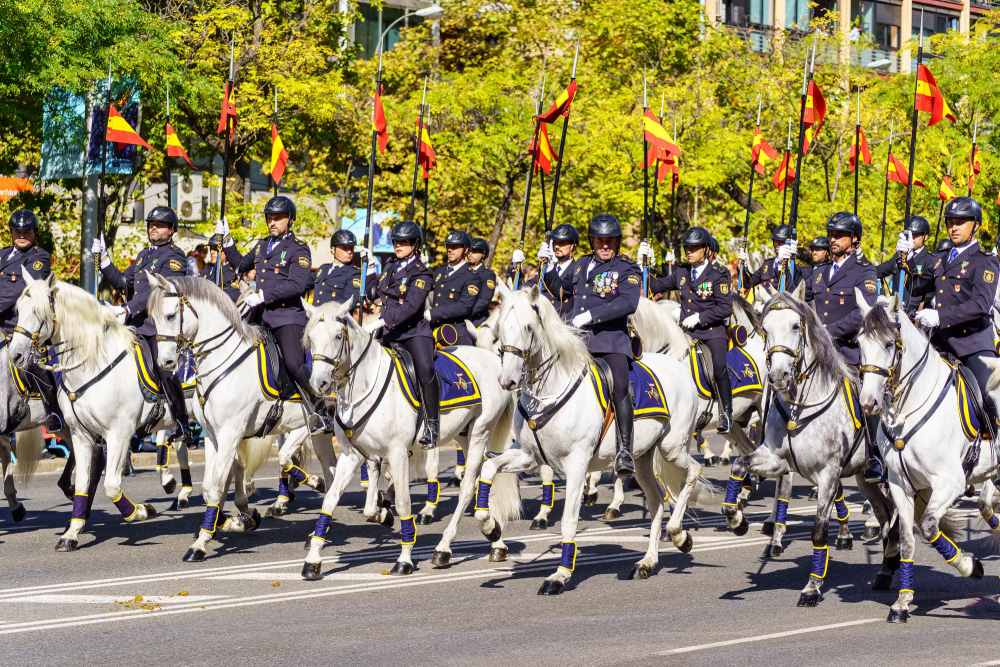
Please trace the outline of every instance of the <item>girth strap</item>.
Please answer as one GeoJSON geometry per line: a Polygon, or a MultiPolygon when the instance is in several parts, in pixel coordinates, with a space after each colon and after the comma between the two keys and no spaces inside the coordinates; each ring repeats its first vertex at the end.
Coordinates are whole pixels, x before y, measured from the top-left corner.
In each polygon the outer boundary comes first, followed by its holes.
{"type": "Polygon", "coordinates": [[[65,384],[63,380],[60,381],[61,387],[67,394],[72,403],[83,396],[88,389],[103,379],[129,354],[127,349],[121,352],[109,365],[94,377],[75,391],[71,391],[65,384]]]}
{"type": "Polygon", "coordinates": [[[232,364],[217,377],[212,382],[204,393],[197,392],[199,403],[204,405],[212,390],[234,370],[240,366],[250,355],[254,353],[256,349],[256,345],[252,345],[232,364]]]}

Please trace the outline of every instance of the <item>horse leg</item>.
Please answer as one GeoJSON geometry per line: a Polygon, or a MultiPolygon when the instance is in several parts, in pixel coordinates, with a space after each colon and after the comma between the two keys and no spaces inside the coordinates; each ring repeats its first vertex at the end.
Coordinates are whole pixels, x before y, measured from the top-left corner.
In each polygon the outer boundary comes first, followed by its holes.
{"type": "Polygon", "coordinates": [[[865,482],[861,473],[854,477],[858,487],[872,508],[872,515],[866,522],[866,537],[868,533],[869,524],[873,519],[875,523],[873,537],[877,537],[881,533],[885,535],[883,542],[883,559],[881,567],[874,580],[872,590],[890,590],[894,572],[899,569],[899,545],[898,524],[895,531],[887,529],[892,518],[892,507],[881,489],[880,485],[865,482]]]}
{"type": "Polygon", "coordinates": [[[366,499],[363,514],[367,519],[388,528],[392,528],[394,524],[394,515],[384,504],[384,495],[379,489],[379,483],[383,476],[382,472],[381,459],[373,458],[367,461],[369,476],[369,482],[366,488],[366,499]]]}
{"type": "Polygon", "coordinates": [[[850,511],[846,504],[842,483],[834,500],[834,504],[836,511],[839,524],[838,536],[836,543],[836,550],[853,550],[853,536],[849,527],[849,523],[850,511]]]}
{"type": "MultiPolygon", "coordinates": [[[[495,546],[502,543],[504,512],[498,510],[495,517],[490,504],[491,492],[497,473],[514,473],[515,479],[513,494],[517,492],[516,475],[518,473],[536,469],[539,464],[533,457],[519,448],[512,447],[498,456],[482,463],[480,475],[476,482],[476,493],[475,516],[480,522],[480,531],[495,546]]],[[[583,476],[585,471],[581,473],[579,492],[582,496],[583,476]]],[[[501,500],[500,507],[505,504],[501,500]]]]}
{"type": "MultiPolygon", "coordinates": [[[[95,445],[93,440],[84,431],[73,436],[73,449],[78,463],[75,467],[73,488],[82,490],[82,493],[74,493],[73,502],[72,517],[66,530],[60,538],[55,551],[66,552],[76,551],[79,541],[79,536],[89,515],[89,492],[93,464],[99,463],[100,447],[95,445]]],[[[101,471],[97,470],[95,474],[99,477],[101,471]]]]}
{"type": "Polygon", "coordinates": [[[301,433],[295,432],[296,438],[285,436],[285,444],[280,449],[284,449],[289,446],[289,440],[293,443],[288,449],[289,455],[286,459],[288,463],[282,465],[283,474],[287,476],[290,484],[303,485],[324,495],[326,491],[326,478],[307,474],[303,468],[306,464],[302,459],[302,451],[301,446],[308,435],[305,429],[301,429],[301,433]]]}
{"type": "Polygon", "coordinates": [[[727,438],[726,438],[724,447],[719,457],[721,465],[725,466],[730,465],[731,461],[732,453],[732,442],[727,438]]]}
{"type": "Polygon", "coordinates": [[[897,511],[900,569],[900,587],[897,599],[891,606],[887,621],[893,623],[906,623],[909,617],[909,604],[914,598],[914,558],[915,554],[914,517],[914,499],[899,485],[890,481],[890,492],[897,511]]]}
{"type": "MultiPolygon", "coordinates": [[[[324,497],[322,508],[314,530],[308,540],[309,546],[309,551],[305,559],[302,571],[303,578],[307,580],[319,580],[322,564],[321,550],[326,541],[333,512],[336,508],[344,492],[362,463],[362,457],[354,447],[346,447],[342,452],[337,464],[335,476],[333,481],[324,497]]],[[[369,494],[378,484],[374,483],[369,486],[369,494]]]]}
{"type": "Polygon", "coordinates": [[[816,607],[821,597],[821,588],[825,578],[829,560],[828,537],[830,516],[834,503],[834,496],[839,493],[840,485],[838,477],[834,472],[828,472],[818,478],[819,495],[817,502],[815,519],[812,529],[813,559],[812,569],[807,584],[799,596],[798,607],[816,607]]]}
{"type": "Polygon", "coordinates": [[[416,527],[415,518],[411,513],[411,504],[409,488],[409,453],[406,449],[398,448],[402,451],[391,451],[389,455],[389,462],[395,484],[395,509],[400,518],[401,536],[401,551],[397,561],[389,572],[392,575],[409,575],[413,569],[411,553],[416,541],[416,527]]]}
{"type": "Polygon", "coordinates": [[[966,484],[963,479],[953,484],[946,484],[932,489],[927,505],[918,526],[921,533],[951,566],[955,568],[962,576],[977,580],[984,576],[984,569],[981,561],[970,553],[964,553],[941,528],[940,521],[955,500],[964,492],[966,484]]]}
{"type": "Polygon", "coordinates": [[[289,486],[290,476],[288,470],[294,467],[293,455],[297,453],[304,439],[285,437],[279,450],[278,457],[280,470],[278,496],[274,503],[266,509],[264,516],[270,518],[279,517],[286,513],[288,502],[295,497],[289,486]]]}
{"type": "Polygon", "coordinates": [[[18,523],[25,518],[26,511],[22,503],[17,500],[17,494],[14,480],[10,441],[9,437],[0,435],[0,464],[2,464],[2,470],[4,485],[4,493],[8,503],[14,522],[18,523]]]}
{"type": "MultiPolygon", "coordinates": [[[[771,541],[766,545],[762,556],[766,558],[779,557],[783,551],[782,538],[786,531],[787,512],[789,500],[793,487],[793,473],[789,472],[777,478],[776,486],[775,503],[772,511],[771,526],[771,541]]],[[[765,527],[769,524],[765,523],[765,527]]]]}
{"type": "Polygon", "coordinates": [[[73,478],[73,474],[75,469],[76,457],[75,451],[72,443],[70,443],[69,456],[57,482],[57,486],[61,489],[68,500],[72,501],[74,497],[73,478]]]}
{"type": "MultiPolygon", "coordinates": [[[[481,471],[489,437],[489,433],[478,435],[473,433],[468,446],[469,456],[467,460],[471,462],[469,468],[461,481],[457,506],[432,556],[432,565],[436,567],[443,567],[449,564],[452,555],[451,544],[457,534],[458,525],[475,493],[477,479],[481,471]]],[[[507,547],[501,541],[491,548],[491,560],[502,554],[501,561],[506,559],[507,547]]]]}
{"type": "Polygon", "coordinates": [[[456,463],[454,477],[449,484],[450,487],[458,487],[463,479],[466,471],[466,454],[461,445],[457,443],[456,446],[456,463]]]}
{"type": "MultiPolygon", "coordinates": [[[[219,529],[223,532],[239,532],[254,531],[259,527],[261,519],[259,512],[255,508],[250,512],[246,477],[244,464],[237,457],[233,462],[230,480],[235,484],[234,503],[239,513],[237,517],[228,517],[219,529]]],[[[228,483],[223,497],[228,496],[228,483]]]]}
{"type": "Polygon", "coordinates": [[[424,506],[416,517],[416,521],[417,525],[429,525],[433,522],[435,510],[440,499],[440,484],[438,479],[439,465],[439,449],[435,448],[425,452],[424,468],[427,480],[427,498],[424,506]]]}
{"type": "Polygon", "coordinates": [[[180,468],[181,482],[181,489],[172,509],[184,509],[188,506],[193,490],[193,484],[190,469],[189,454],[189,450],[186,442],[181,441],[176,450],[178,464],[180,468]]]}
{"type": "Polygon", "coordinates": [[[203,496],[206,503],[206,508],[199,534],[183,558],[184,562],[203,562],[207,554],[207,544],[214,537],[225,497],[231,470],[242,431],[234,430],[230,432],[222,431],[215,434],[214,448],[206,447],[206,460],[205,477],[203,481],[203,496]]]}
{"type": "Polygon", "coordinates": [[[592,506],[596,504],[598,497],[598,487],[602,473],[598,471],[587,473],[586,483],[584,491],[583,504],[585,506],[592,506]]]}
{"type": "Polygon", "coordinates": [[[337,459],[333,443],[333,434],[319,434],[312,437],[313,448],[316,456],[321,465],[323,476],[323,480],[328,488],[335,478],[337,459]]]}
{"type": "Polygon", "coordinates": [[[643,558],[633,565],[629,574],[629,579],[647,579],[658,563],[658,556],[660,533],[660,525],[664,512],[665,500],[661,500],[660,489],[654,474],[653,461],[655,455],[655,450],[651,449],[635,459],[635,478],[643,492],[651,520],[651,526],[647,551],[643,558]]]}
{"type": "Polygon", "coordinates": [[[167,495],[172,495],[176,488],[176,480],[169,471],[169,463],[170,445],[167,439],[167,431],[161,430],[156,433],[156,469],[159,475],[161,485],[167,495]]]}
{"type": "Polygon", "coordinates": [[[749,477],[751,471],[764,477],[777,478],[789,472],[787,463],[765,447],[760,447],[748,456],[734,458],[727,485],[726,496],[723,504],[722,511],[726,518],[728,527],[737,535],[741,536],[747,533],[749,526],[743,512],[739,497],[742,492],[744,483],[749,477]]]}
{"type": "Polygon", "coordinates": [[[1000,529],[1000,517],[996,516],[994,506],[996,498],[996,488],[992,480],[987,480],[982,486],[978,500],[978,505],[980,514],[984,521],[989,527],[994,532],[1000,529]]]}
{"type": "Polygon", "coordinates": [[[613,499],[602,517],[603,520],[614,520],[620,518],[621,514],[620,509],[625,499],[624,490],[624,481],[620,476],[615,476],[615,480],[613,486],[613,499]]]}
{"type": "Polygon", "coordinates": [[[549,466],[544,464],[540,466],[539,472],[542,483],[542,496],[540,508],[538,513],[534,518],[530,526],[530,530],[546,530],[548,526],[548,520],[547,518],[553,507],[554,501],[554,470],[549,466]]]}
{"type": "Polygon", "coordinates": [[[120,512],[125,522],[133,522],[146,520],[156,515],[156,509],[149,503],[134,504],[124,493],[121,487],[121,479],[126,459],[129,454],[131,434],[123,434],[111,432],[106,432],[105,437],[108,447],[107,465],[104,484],[106,494],[120,512]]]}
{"type": "Polygon", "coordinates": [[[560,524],[562,540],[562,550],[560,564],[556,571],[544,581],[538,592],[539,595],[556,595],[561,593],[565,585],[570,579],[574,570],[578,551],[575,540],[586,479],[587,458],[578,455],[579,462],[566,461],[564,468],[566,475],[566,493],[563,513],[560,524]],[[572,462],[577,465],[568,465],[572,462]]]}
{"type": "MultiPolygon", "coordinates": [[[[687,449],[682,442],[672,441],[672,434],[669,429],[659,444],[659,452],[664,460],[665,465],[672,466],[685,472],[685,481],[674,500],[674,509],[666,522],[665,528],[674,546],[684,553],[689,553],[693,546],[693,539],[689,532],[683,529],[683,519],[699,478],[702,473],[702,467],[688,454],[687,449]]],[[[664,511],[669,511],[668,500],[668,494],[665,489],[660,504],[664,506],[664,511]]],[[[662,539],[662,535],[657,535],[658,539],[662,539]]]]}

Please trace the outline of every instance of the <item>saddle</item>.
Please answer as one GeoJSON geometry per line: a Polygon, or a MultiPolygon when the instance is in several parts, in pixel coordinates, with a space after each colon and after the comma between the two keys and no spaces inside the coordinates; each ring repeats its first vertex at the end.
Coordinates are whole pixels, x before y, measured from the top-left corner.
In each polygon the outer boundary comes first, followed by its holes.
{"type": "Polygon", "coordinates": [[[717,388],[713,370],[713,358],[710,349],[701,340],[694,340],[691,349],[691,371],[700,395],[704,398],[717,397],[717,388]]]}
{"type": "Polygon", "coordinates": [[[420,385],[417,381],[417,377],[413,360],[409,352],[399,343],[390,343],[389,346],[392,351],[400,361],[405,375],[405,379],[409,386],[417,388],[418,392],[420,389],[420,385]]]}
{"type": "Polygon", "coordinates": [[[292,399],[298,392],[298,388],[288,370],[280,350],[274,339],[271,331],[262,327],[262,340],[269,373],[279,394],[278,400],[283,401],[292,399]]]}
{"type": "Polygon", "coordinates": [[[139,386],[145,402],[154,404],[160,397],[159,380],[157,370],[154,365],[152,355],[147,342],[144,338],[137,336],[135,340],[135,357],[138,373],[139,386]]]}
{"type": "MultiPolygon", "coordinates": [[[[606,434],[610,427],[612,420],[615,416],[615,407],[612,400],[614,385],[613,378],[610,367],[603,359],[595,357],[593,360],[593,365],[597,372],[601,383],[607,387],[607,404],[604,408],[604,417],[600,437],[598,442],[602,442],[606,434]]],[[[629,389],[630,401],[632,398],[632,390],[630,385],[629,389]]]]}

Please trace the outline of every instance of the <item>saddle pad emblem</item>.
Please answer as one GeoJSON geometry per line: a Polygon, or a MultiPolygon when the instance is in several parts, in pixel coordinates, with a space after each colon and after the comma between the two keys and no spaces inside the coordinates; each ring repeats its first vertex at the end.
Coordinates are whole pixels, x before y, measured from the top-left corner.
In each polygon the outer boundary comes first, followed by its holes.
{"type": "Polygon", "coordinates": [[[652,418],[670,418],[669,409],[658,377],[644,364],[638,361],[633,361],[632,368],[629,373],[629,379],[633,392],[634,420],[652,418]]]}
{"type": "Polygon", "coordinates": [[[733,395],[764,391],[758,368],[753,358],[745,349],[738,347],[733,347],[728,350],[726,359],[731,379],[733,395]]]}

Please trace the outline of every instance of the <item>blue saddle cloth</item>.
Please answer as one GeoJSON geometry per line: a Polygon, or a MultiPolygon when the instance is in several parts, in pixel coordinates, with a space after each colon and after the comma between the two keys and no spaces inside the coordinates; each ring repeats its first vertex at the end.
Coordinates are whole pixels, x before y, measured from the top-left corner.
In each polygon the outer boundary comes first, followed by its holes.
{"type": "MultiPolygon", "coordinates": [[[[980,434],[982,426],[979,416],[973,406],[972,397],[974,390],[970,391],[966,384],[964,377],[960,374],[957,374],[957,401],[960,417],[960,421],[965,437],[971,441],[976,439],[980,434]]],[[[982,440],[991,440],[991,434],[986,430],[982,430],[982,440]]]]}
{"type": "MultiPolygon", "coordinates": [[[[482,403],[482,398],[477,382],[463,362],[454,353],[455,347],[438,350],[434,365],[436,371],[442,382],[442,388],[440,398],[440,411],[447,411],[452,409],[473,407],[482,403]]],[[[394,359],[396,377],[402,393],[407,402],[415,412],[420,408],[419,393],[415,387],[413,379],[407,375],[399,358],[394,359]]]]}
{"type": "Polygon", "coordinates": [[[633,361],[629,375],[629,379],[633,394],[634,420],[650,418],[670,418],[669,409],[666,402],[659,379],[647,366],[638,361],[633,361]]]}
{"type": "Polygon", "coordinates": [[[727,365],[730,371],[733,395],[750,392],[763,392],[763,387],[758,368],[751,355],[741,347],[732,346],[727,353],[727,365]]]}
{"type": "Polygon", "coordinates": [[[18,395],[22,397],[27,394],[30,399],[39,399],[42,397],[36,391],[30,390],[23,376],[23,372],[14,366],[12,362],[8,359],[8,364],[12,380],[13,380],[18,395]]]}
{"type": "Polygon", "coordinates": [[[861,417],[862,413],[857,395],[849,383],[845,378],[841,392],[841,397],[851,417],[855,431],[861,428],[862,424],[861,417]]]}
{"type": "MultiPolygon", "coordinates": [[[[279,388],[279,384],[275,375],[275,369],[276,363],[271,362],[276,360],[270,359],[267,347],[264,342],[259,342],[256,350],[257,366],[257,371],[259,386],[261,391],[268,400],[278,400],[281,395],[279,388]]],[[[300,402],[302,399],[299,393],[296,392],[286,400],[300,402]]]]}

